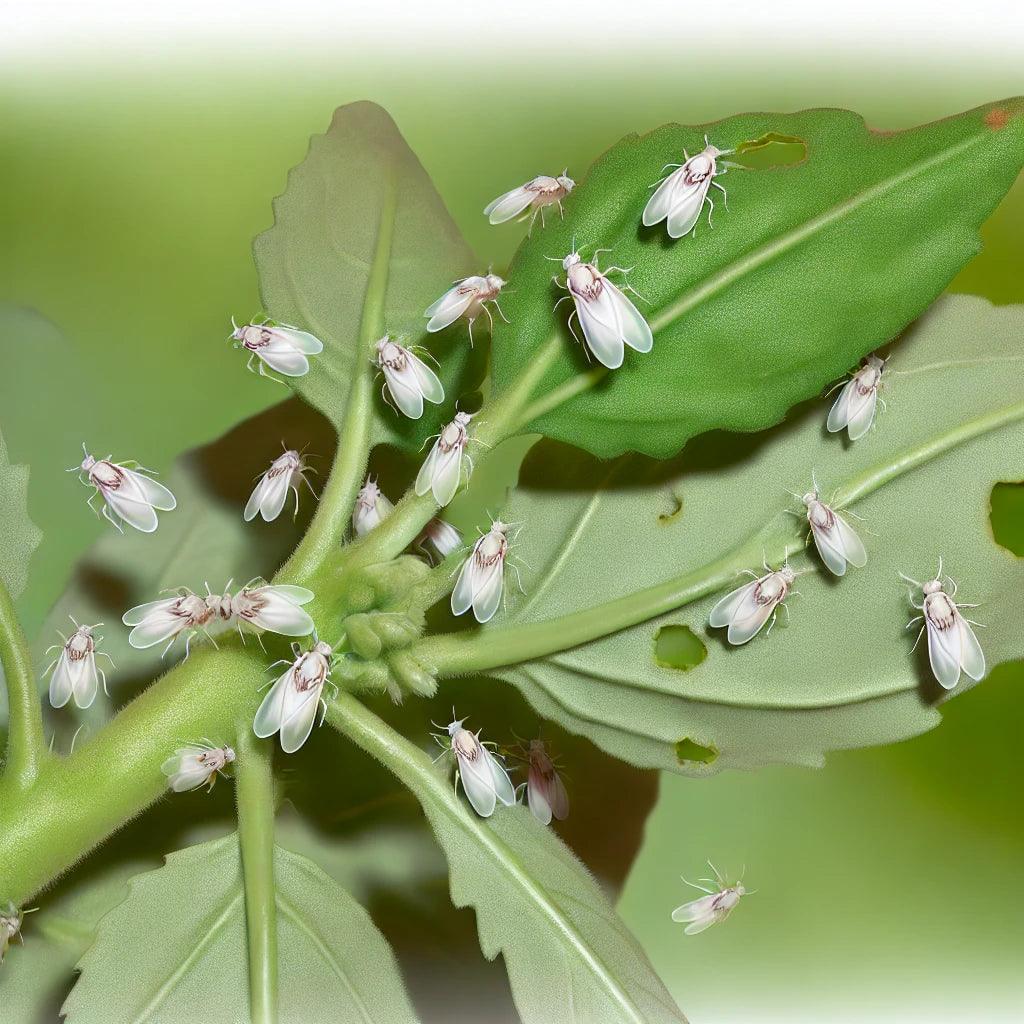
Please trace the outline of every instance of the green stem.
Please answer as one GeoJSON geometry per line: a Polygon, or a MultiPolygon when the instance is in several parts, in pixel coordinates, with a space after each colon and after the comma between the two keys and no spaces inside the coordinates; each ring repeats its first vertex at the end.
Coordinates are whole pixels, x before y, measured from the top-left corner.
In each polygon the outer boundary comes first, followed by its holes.
{"type": "Polygon", "coordinates": [[[341,545],[365,473],[370,451],[374,373],[370,360],[373,344],[386,333],[384,315],[397,204],[397,186],[393,180],[386,191],[379,222],[373,262],[369,272],[364,300],[352,383],[331,474],[320,497],[318,509],[303,539],[278,575],[281,581],[308,579],[341,545]]]}
{"type": "Polygon", "coordinates": [[[237,736],[236,785],[238,829],[245,897],[249,974],[250,1014],[253,1024],[275,1024],[278,1018],[277,933],[274,870],[274,815],[273,742],[257,739],[252,732],[251,717],[239,720],[237,736]]]}
{"type": "Polygon", "coordinates": [[[17,617],[13,602],[4,583],[0,579],[0,656],[7,688],[9,712],[8,746],[3,782],[16,789],[26,789],[34,782],[46,757],[39,692],[33,672],[26,640],[17,617]]]}

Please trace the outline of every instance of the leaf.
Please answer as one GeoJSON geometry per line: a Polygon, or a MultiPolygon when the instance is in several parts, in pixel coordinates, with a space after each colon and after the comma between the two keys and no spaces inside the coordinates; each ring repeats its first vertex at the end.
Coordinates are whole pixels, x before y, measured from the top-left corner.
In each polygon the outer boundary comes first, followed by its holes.
{"type": "MultiPolygon", "coordinates": [[[[198,1009],[210,1020],[248,1020],[244,902],[237,837],[232,835],[170,854],[164,867],[134,879],[127,900],[101,920],[95,943],[80,961],[81,977],[62,1009],[73,1024],[116,1020],[178,1021],[195,1018],[198,1009]],[[131,977],[125,978],[124,965],[131,964],[131,977]]],[[[324,1018],[396,1024],[415,1021],[390,950],[364,910],[347,893],[307,859],[277,847],[274,866],[277,896],[280,969],[280,1019],[284,1024],[324,1018]]]]}
{"type": "Polygon", "coordinates": [[[995,307],[971,296],[942,299],[896,348],[883,378],[887,405],[866,437],[852,445],[823,430],[831,399],[812,402],[771,433],[758,437],[710,436],[692,444],[674,461],[658,465],[635,455],[606,464],[552,443],[539,444],[527,461],[519,492],[502,517],[525,525],[512,551],[522,556],[526,597],[512,597],[507,615],[475,633],[424,640],[415,656],[443,673],[489,669],[517,686],[539,713],[633,764],[698,774],[775,762],[819,764],[828,750],[891,742],[922,732],[939,722],[935,704],[947,695],[932,680],[923,643],[913,654],[914,634],[903,627],[913,614],[899,570],[917,579],[931,579],[941,554],[945,569],[960,585],[959,601],[982,602],[979,633],[990,666],[1024,655],[1019,625],[1024,615],[1024,565],[993,540],[989,520],[990,493],[996,481],[1024,479],[1024,307],[995,307]],[[720,591],[740,585],[736,573],[802,550],[807,522],[782,510],[803,508],[783,492],[808,490],[813,469],[826,499],[835,490],[865,522],[853,521],[869,551],[868,565],[837,580],[826,573],[813,550],[796,558],[801,597],[790,601],[792,622],[735,649],[706,624],[720,591]],[[685,672],[658,663],[655,644],[662,626],[688,626],[707,648],[707,658],[685,672]]]}
{"type": "Polygon", "coordinates": [[[685,1020],[647,960],[639,944],[620,921],[592,877],[552,831],[540,825],[524,807],[504,808],[487,821],[474,815],[458,797],[451,783],[423,752],[390,728],[354,698],[342,693],[327,712],[333,725],[386,765],[417,797],[449,862],[452,898],[455,905],[475,907],[482,950],[488,958],[503,955],[515,1004],[525,1024],[589,1024],[594,1021],[652,1024],[685,1020]]]}
{"type": "Polygon", "coordinates": [[[29,470],[27,466],[11,465],[3,435],[0,433],[0,521],[5,525],[0,540],[0,581],[13,599],[23,592],[28,580],[28,566],[32,554],[41,541],[42,533],[28,517],[28,488],[29,470]]]}
{"type": "Polygon", "coordinates": [[[980,246],[977,229],[1013,182],[1024,160],[1022,101],[1014,99],[901,133],[872,133],[858,115],[843,110],[814,110],[791,114],[745,113],[706,127],[665,126],[643,137],[628,136],[605,154],[567,201],[565,221],[554,218],[522,245],[509,271],[510,291],[502,305],[511,324],[498,324],[493,347],[494,394],[509,390],[526,369],[551,360],[526,427],[607,458],[633,450],[661,458],[674,455],[689,438],[716,428],[755,432],[778,422],[790,406],[812,396],[864,354],[887,342],[930,304],[980,246]],[[637,303],[656,331],[653,351],[646,356],[627,350],[625,366],[608,374],[591,364],[565,328],[566,304],[552,311],[561,290],[550,284],[554,258],[570,252],[574,241],[581,246],[611,248],[601,263],[633,268],[627,279],[645,300],[637,303]],[[803,163],[763,170],[732,170],[721,182],[729,191],[729,212],[718,202],[712,231],[701,220],[696,237],[670,241],[663,225],[644,230],[639,221],[652,184],[662,176],[662,165],[703,149],[704,132],[723,149],[773,132],[805,141],[808,155],[803,163]]]}
{"type": "Polygon", "coordinates": [[[349,424],[345,440],[352,445],[354,429],[365,429],[364,418],[373,409],[372,437],[414,450],[445,420],[471,375],[469,337],[461,326],[427,337],[423,310],[457,278],[476,272],[472,255],[426,173],[386,112],[372,103],[362,102],[338,108],[328,132],[313,139],[306,160],[290,172],[286,192],[274,201],[275,225],[255,239],[254,250],[265,309],[275,318],[310,331],[325,343],[324,353],[312,358],[309,374],[289,381],[298,393],[327,416],[340,433],[350,408],[356,407],[359,427],[349,424]],[[405,338],[405,345],[424,344],[441,365],[439,372],[447,392],[444,407],[430,406],[421,421],[409,421],[385,404],[374,382],[373,343],[385,333],[405,338]]]}

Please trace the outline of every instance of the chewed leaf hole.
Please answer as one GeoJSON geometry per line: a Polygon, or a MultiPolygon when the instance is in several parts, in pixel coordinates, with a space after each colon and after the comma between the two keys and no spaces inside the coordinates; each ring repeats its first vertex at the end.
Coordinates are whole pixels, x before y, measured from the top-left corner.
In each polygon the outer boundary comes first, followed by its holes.
{"type": "Polygon", "coordinates": [[[743,142],[736,147],[734,153],[727,158],[730,163],[738,164],[748,169],[761,170],[798,165],[807,159],[807,145],[801,138],[769,132],[757,139],[743,142]]]}
{"type": "Polygon", "coordinates": [[[687,737],[684,737],[675,743],[675,752],[677,759],[680,763],[695,762],[706,764],[710,764],[717,758],[719,751],[712,745],[702,745],[687,737]]]}
{"type": "Polygon", "coordinates": [[[1019,557],[1024,557],[1024,481],[1020,482],[1000,482],[993,487],[991,495],[991,526],[994,539],[1001,546],[1019,557]]]}
{"type": "Polygon", "coordinates": [[[655,661],[662,667],[686,671],[700,664],[707,657],[707,648],[687,625],[666,625],[659,629],[655,642],[655,661]]]}

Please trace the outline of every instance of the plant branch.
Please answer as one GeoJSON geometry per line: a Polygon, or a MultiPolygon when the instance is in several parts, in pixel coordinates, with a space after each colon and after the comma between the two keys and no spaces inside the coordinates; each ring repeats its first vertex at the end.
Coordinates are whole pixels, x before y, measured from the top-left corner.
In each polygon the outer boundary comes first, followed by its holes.
{"type": "Polygon", "coordinates": [[[7,687],[9,715],[8,746],[3,781],[17,789],[25,789],[34,782],[46,757],[39,690],[34,675],[25,637],[18,620],[12,599],[4,583],[0,579],[0,656],[7,687]]]}
{"type": "Polygon", "coordinates": [[[259,740],[253,735],[251,719],[242,717],[239,721],[237,734],[236,787],[238,830],[245,896],[250,998],[250,1014],[253,1024],[276,1024],[278,1013],[277,930],[274,873],[274,812],[273,741],[259,740]]]}

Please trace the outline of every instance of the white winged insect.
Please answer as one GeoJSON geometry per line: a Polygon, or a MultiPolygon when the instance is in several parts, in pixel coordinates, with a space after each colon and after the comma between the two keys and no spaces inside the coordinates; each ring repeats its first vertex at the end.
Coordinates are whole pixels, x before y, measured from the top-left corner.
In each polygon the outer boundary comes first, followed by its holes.
{"type": "Polygon", "coordinates": [[[775,570],[764,564],[765,573],[761,577],[749,570],[744,571],[753,577],[752,581],[730,592],[713,607],[709,615],[709,625],[713,627],[728,627],[727,638],[732,645],[744,645],[758,633],[770,618],[774,622],[778,609],[792,591],[792,585],[797,575],[787,563],[775,570]]]}
{"type": "Polygon", "coordinates": [[[552,819],[565,820],[569,812],[569,799],[557,765],[544,740],[538,738],[529,741],[524,747],[521,743],[516,756],[525,763],[528,780],[517,788],[517,798],[525,788],[528,805],[535,818],[543,824],[548,826],[552,819]]]}
{"type": "Polygon", "coordinates": [[[442,518],[436,517],[430,520],[417,539],[415,545],[431,561],[442,562],[462,545],[462,535],[460,531],[442,518]]]}
{"type": "Polygon", "coordinates": [[[391,397],[389,404],[411,419],[419,419],[423,413],[425,400],[437,405],[444,401],[444,388],[437,376],[413,351],[392,340],[386,335],[376,342],[375,364],[383,373],[385,380],[384,398],[387,402],[389,393],[391,397]]]}
{"type": "Polygon", "coordinates": [[[295,516],[299,509],[299,487],[304,482],[315,498],[316,493],[304,474],[316,471],[305,464],[302,453],[294,450],[285,450],[282,455],[275,458],[268,469],[262,474],[245,507],[242,518],[248,523],[259,514],[266,523],[275,520],[284,508],[289,490],[294,493],[295,516]]]}
{"type": "Polygon", "coordinates": [[[101,514],[122,533],[124,522],[143,533],[153,533],[158,527],[157,510],[170,511],[176,507],[176,499],[170,490],[145,474],[154,472],[131,460],[121,463],[111,462],[111,455],[99,461],[90,454],[83,443],[84,460],[78,465],[67,470],[78,474],[82,484],[96,488],[87,503],[96,512],[93,500],[98,493],[105,501],[101,514]]]}
{"type": "Polygon", "coordinates": [[[8,948],[15,938],[24,943],[21,930],[25,914],[34,912],[37,908],[24,911],[19,910],[13,903],[9,902],[6,910],[0,910],[0,963],[4,961],[8,948]]]}
{"type": "Polygon", "coordinates": [[[547,207],[557,204],[560,214],[564,219],[562,200],[575,188],[575,182],[567,176],[567,168],[562,174],[556,177],[541,175],[522,185],[505,193],[487,205],[483,211],[492,225],[504,223],[522,214],[527,215],[529,210],[533,210],[530,220],[530,233],[539,212],[543,228],[545,224],[544,215],[547,207]]]}
{"type": "Polygon", "coordinates": [[[219,774],[224,774],[225,766],[235,761],[236,755],[234,750],[228,745],[216,746],[207,740],[177,748],[173,756],[168,758],[163,764],[161,770],[168,779],[168,785],[171,790],[178,793],[194,790],[207,785],[208,791],[212,789],[219,774]]]}
{"type": "Polygon", "coordinates": [[[473,346],[473,324],[481,312],[486,313],[493,334],[494,319],[486,303],[492,303],[502,319],[509,323],[498,303],[498,297],[506,282],[500,277],[492,273],[481,276],[472,276],[456,281],[451,288],[425,310],[424,316],[430,318],[426,328],[431,333],[443,330],[461,317],[467,320],[470,342],[473,346]]]}
{"type": "MultiPolygon", "coordinates": [[[[504,569],[509,550],[508,533],[512,526],[500,520],[493,520],[489,532],[481,535],[463,564],[451,596],[451,609],[454,615],[458,616],[472,609],[476,620],[481,623],[487,623],[496,613],[504,592],[504,569]]],[[[518,568],[511,566],[516,572],[518,578],[518,568]]]]}
{"type": "Polygon", "coordinates": [[[708,863],[714,875],[714,879],[700,878],[697,884],[682,878],[686,884],[707,894],[678,907],[671,913],[672,920],[678,923],[688,922],[684,932],[688,935],[700,933],[709,927],[726,919],[744,896],[754,891],[747,890],[741,880],[728,885],[710,860],[708,863]]]}
{"type": "Polygon", "coordinates": [[[666,219],[669,236],[675,239],[694,231],[705,202],[709,203],[708,224],[713,227],[711,217],[715,206],[708,192],[713,184],[726,198],[726,189],[713,179],[727,172],[728,167],[719,165],[718,159],[735,151],[718,149],[705,137],[705,149],[691,158],[684,149],[684,163],[665,166],[678,168],[654,186],[656,190],[647,203],[642,216],[643,225],[650,227],[666,219]]]}
{"type": "Polygon", "coordinates": [[[197,595],[186,586],[167,592],[174,595],[134,607],[125,612],[122,618],[124,624],[133,627],[129,636],[129,644],[135,649],[146,649],[168,640],[161,656],[165,655],[180,634],[186,637],[186,659],[189,655],[191,640],[201,631],[217,646],[207,627],[218,613],[223,595],[211,595],[206,599],[197,595]]]}
{"type": "Polygon", "coordinates": [[[97,648],[103,637],[94,635],[93,631],[103,624],[99,623],[91,625],[79,624],[73,617],[69,616],[76,628],[68,638],[60,634],[64,644],[51,646],[46,653],[59,649],[60,654],[44,671],[43,676],[53,670],[49,686],[49,701],[54,708],[62,708],[73,698],[76,705],[83,710],[90,707],[94,701],[100,684],[106,690],[105,672],[96,665],[96,656],[105,657],[113,670],[113,662],[105,652],[100,652],[97,648]]]}
{"type": "Polygon", "coordinates": [[[871,354],[843,386],[827,417],[827,430],[832,433],[841,432],[845,427],[852,442],[864,436],[872,426],[878,402],[882,401],[878,394],[886,361],[871,354]]]}
{"type": "Polygon", "coordinates": [[[908,629],[924,620],[915,645],[919,642],[923,633],[927,630],[929,661],[933,674],[942,687],[952,690],[958,683],[962,672],[975,681],[982,679],[986,670],[985,657],[972,627],[982,625],[966,618],[961,613],[961,609],[978,607],[978,605],[954,602],[957,585],[949,576],[945,577],[953,592],[947,593],[943,584],[942,561],[940,557],[938,571],[934,579],[921,583],[900,572],[900,578],[921,590],[922,599],[919,605],[910,594],[911,605],[922,612],[907,624],[908,629]]]}
{"type": "Polygon", "coordinates": [[[498,758],[489,748],[494,745],[480,741],[479,731],[475,734],[463,727],[464,719],[455,721],[453,708],[453,721],[444,727],[434,724],[438,728],[446,728],[446,734],[434,734],[434,738],[444,749],[442,755],[451,752],[456,759],[456,789],[460,780],[469,802],[480,817],[491,817],[498,802],[509,807],[516,802],[515,791],[505,768],[498,758]]]}
{"type": "Polygon", "coordinates": [[[392,513],[394,507],[391,501],[383,494],[375,480],[368,478],[358,493],[352,515],[352,522],[353,530],[357,537],[364,536],[392,513]]]}
{"type": "Polygon", "coordinates": [[[244,638],[241,627],[244,623],[256,632],[267,631],[290,637],[300,637],[310,635],[314,630],[314,621],[301,606],[315,599],[314,592],[306,588],[292,585],[274,585],[257,578],[248,583],[230,599],[232,620],[244,638]]]}
{"type": "Polygon", "coordinates": [[[848,564],[861,569],[867,562],[867,552],[861,539],[839,511],[821,500],[818,486],[815,479],[813,489],[801,496],[789,491],[804,504],[806,518],[818,553],[830,572],[836,576],[845,576],[848,564]]]}
{"type": "Polygon", "coordinates": [[[293,662],[282,661],[274,664],[288,664],[288,668],[273,684],[256,713],[253,727],[255,735],[261,738],[268,738],[279,732],[282,751],[292,753],[300,749],[312,731],[318,708],[326,715],[326,703],[321,695],[325,686],[333,686],[328,677],[335,657],[329,644],[316,640],[306,652],[297,643],[292,645],[293,662]]]}
{"type": "Polygon", "coordinates": [[[417,475],[415,486],[416,493],[421,496],[431,492],[439,506],[443,507],[451,502],[461,482],[463,465],[465,464],[467,482],[473,470],[473,461],[466,448],[470,438],[468,429],[471,418],[470,414],[461,411],[456,413],[454,420],[442,429],[417,475]]]}
{"type": "Polygon", "coordinates": [[[308,373],[310,366],[307,356],[318,354],[323,351],[323,343],[313,335],[286,324],[276,324],[269,322],[237,325],[232,318],[233,331],[229,338],[250,354],[246,365],[249,370],[274,379],[273,375],[266,372],[267,367],[287,377],[300,377],[308,373]],[[253,364],[254,358],[258,360],[257,368],[253,364]]]}
{"type": "MultiPolygon", "coordinates": [[[[556,303],[556,307],[570,297],[575,305],[569,319],[569,326],[576,341],[580,341],[572,326],[572,317],[576,317],[583,331],[586,349],[605,367],[613,369],[622,366],[626,344],[640,353],[650,352],[653,346],[653,336],[649,325],[633,303],[606,275],[613,272],[628,273],[626,269],[611,266],[606,272],[599,271],[596,261],[598,254],[607,250],[596,250],[593,263],[584,262],[575,249],[561,261],[567,275],[564,285],[554,276],[554,283],[570,292],[556,303]]],[[[639,294],[627,284],[624,290],[639,294]]]]}

